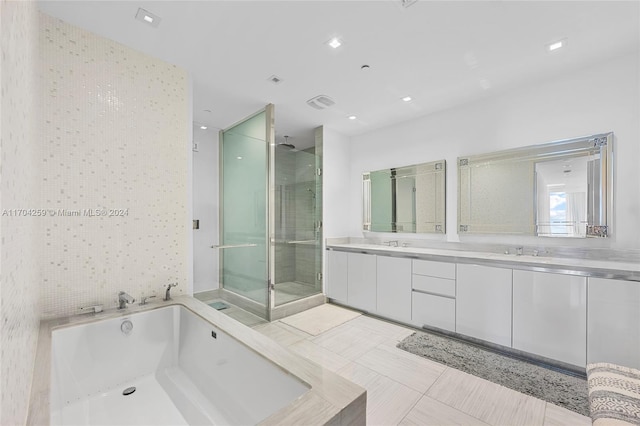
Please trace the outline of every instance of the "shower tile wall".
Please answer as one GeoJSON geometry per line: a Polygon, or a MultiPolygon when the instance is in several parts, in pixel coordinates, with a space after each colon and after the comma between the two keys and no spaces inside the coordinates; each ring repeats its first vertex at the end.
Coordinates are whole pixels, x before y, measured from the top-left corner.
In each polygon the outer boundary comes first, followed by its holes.
{"type": "Polygon", "coordinates": [[[40,166],[42,173],[42,206],[53,212],[42,219],[43,279],[42,288],[43,318],[79,313],[80,306],[99,304],[111,307],[116,305],[118,291],[124,290],[137,299],[142,295],[161,294],[164,284],[179,282],[175,294],[186,293],[188,272],[187,257],[188,226],[187,209],[187,154],[190,150],[190,119],[188,115],[187,74],[182,69],[48,16],[41,15],[40,41],[41,45],[42,102],[44,119],[40,166]],[[101,215],[105,211],[117,216],[101,215]]]}
{"type": "Polygon", "coordinates": [[[276,157],[276,260],[275,283],[290,282],[299,282],[314,285],[316,275],[315,264],[316,246],[309,244],[290,243],[294,241],[304,241],[314,239],[314,229],[315,165],[313,155],[313,148],[303,151],[293,151],[279,146],[276,157]]]}
{"type": "Polygon", "coordinates": [[[277,147],[276,156],[275,178],[276,180],[275,212],[276,218],[276,239],[275,254],[276,258],[275,279],[275,283],[288,282],[295,281],[295,267],[296,263],[295,254],[295,246],[287,242],[295,240],[296,219],[295,214],[295,206],[293,203],[295,195],[291,189],[295,181],[296,152],[288,150],[283,147],[277,147]]]}
{"type": "Polygon", "coordinates": [[[2,213],[0,217],[0,262],[1,266],[0,283],[0,375],[2,382],[0,413],[0,425],[25,425],[39,326],[39,280],[38,258],[41,247],[38,232],[41,218],[17,213],[23,209],[40,209],[38,187],[38,137],[37,80],[34,71],[37,67],[38,18],[35,1],[0,1],[0,68],[1,82],[0,109],[1,113],[0,150],[0,206],[2,213]]]}
{"type": "MultiPolygon", "coordinates": [[[[315,159],[312,155],[314,151],[313,148],[305,151],[306,155],[298,155],[296,160],[295,211],[295,219],[296,223],[295,238],[298,241],[304,241],[313,240],[315,236],[314,226],[315,216],[314,212],[316,199],[315,198],[316,189],[315,184],[315,159]]],[[[316,275],[315,261],[316,245],[295,244],[295,251],[296,266],[295,271],[295,281],[310,284],[314,284],[316,275]]]]}

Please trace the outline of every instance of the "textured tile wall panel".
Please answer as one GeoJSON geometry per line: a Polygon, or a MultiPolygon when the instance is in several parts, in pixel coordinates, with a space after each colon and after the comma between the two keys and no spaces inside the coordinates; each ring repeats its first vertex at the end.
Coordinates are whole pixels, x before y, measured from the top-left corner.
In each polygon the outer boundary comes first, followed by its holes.
{"type": "Polygon", "coordinates": [[[38,217],[30,216],[28,210],[38,208],[39,199],[38,184],[38,144],[39,116],[36,99],[38,95],[36,72],[37,66],[38,18],[35,2],[1,1],[0,6],[0,77],[1,82],[0,129],[0,245],[0,382],[1,392],[0,425],[15,425],[24,424],[26,420],[39,325],[39,284],[40,280],[38,262],[40,244],[38,232],[41,222],[38,217]]]}
{"type": "Polygon", "coordinates": [[[186,291],[188,269],[187,260],[187,148],[189,135],[187,73],[182,69],[41,13],[40,27],[43,123],[42,154],[39,166],[42,171],[42,203],[50,212],[43,221],[43,277],[42,290],[43,318],[77,314],[79,307],[99,303],[108,308],[116,306],[117,292],[123,290],[136,298],[154,293],[160,297],[164,285],[176,281],[180,285],[172,291],[177,295],[186,291]]]}

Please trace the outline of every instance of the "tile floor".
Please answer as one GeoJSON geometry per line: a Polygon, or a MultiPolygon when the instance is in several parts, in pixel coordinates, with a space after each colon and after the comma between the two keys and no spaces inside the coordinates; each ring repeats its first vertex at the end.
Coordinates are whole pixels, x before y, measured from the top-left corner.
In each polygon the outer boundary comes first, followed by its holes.
{"type": "Polygon", "coordinates": [[[309,310],[292,321],[285,319],[269,323],[253,324],[253,328],[303,356],[343,376],[367,389],[367,425],[373,425],[545,425],[591,425],[590,419],[546,402],[395,348],[396,343],[412,333],[412,329],[370,317],[333,305],[324,305],[309,310]],[[318,324],[333,324],[329,329],[319,329],[318,324]]]}

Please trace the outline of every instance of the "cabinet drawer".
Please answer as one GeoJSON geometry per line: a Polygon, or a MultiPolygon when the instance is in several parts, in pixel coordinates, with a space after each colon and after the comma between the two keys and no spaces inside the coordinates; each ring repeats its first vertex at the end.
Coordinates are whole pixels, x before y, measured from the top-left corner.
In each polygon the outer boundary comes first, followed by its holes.
{"type": "Polygon", "coordinates": [[[449,298],[421,293],[413,292],[412,297],[412,323],[420,327],[424,325],[435,327],[450,331],[455,331],[455,300],[449,298]]]}
{"type": "Polygon", "coordinates": [[[433,261],[419,260],[413,259],[413,274],[423,275],[441,278],[452,279],[456,279],[456,264],[454,263],[439,262],[433,261]]]}
{"type": "Polygon", "coordinates": [[[455,280],[451,279],[439,278],[428,276],[414,274],[412,277],[412,288],[415,290],[447,296],[451,297],[455,297],[455,280]]]}

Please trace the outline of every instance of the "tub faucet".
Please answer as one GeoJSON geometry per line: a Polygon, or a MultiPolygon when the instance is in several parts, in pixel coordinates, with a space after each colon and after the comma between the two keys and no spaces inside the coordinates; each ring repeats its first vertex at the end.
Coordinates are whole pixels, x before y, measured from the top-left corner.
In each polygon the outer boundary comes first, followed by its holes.
{"type": "Polygon", "coordinates": [[[172,284],[168,284],[166,290],[164,301],[168,301],[171,300],[170,293],[170,291],[172,287],[176,287],[178,284],[179,283],[176,283],[172,284]]]}
{"type": "Polygon", "coordinates": [[[157,297],[154,295],[150,296],[142,296],[139,305],[142,306],[147,304],[148,302],[146,300],[157,297]]]}
{"type": "Polygon", "coordinates": [[[119,305],[118,309],[125,309],[127,304],[131,304],[135,302],[135,299],[123,291],[118,292],[118,299],[119,305]]]}

